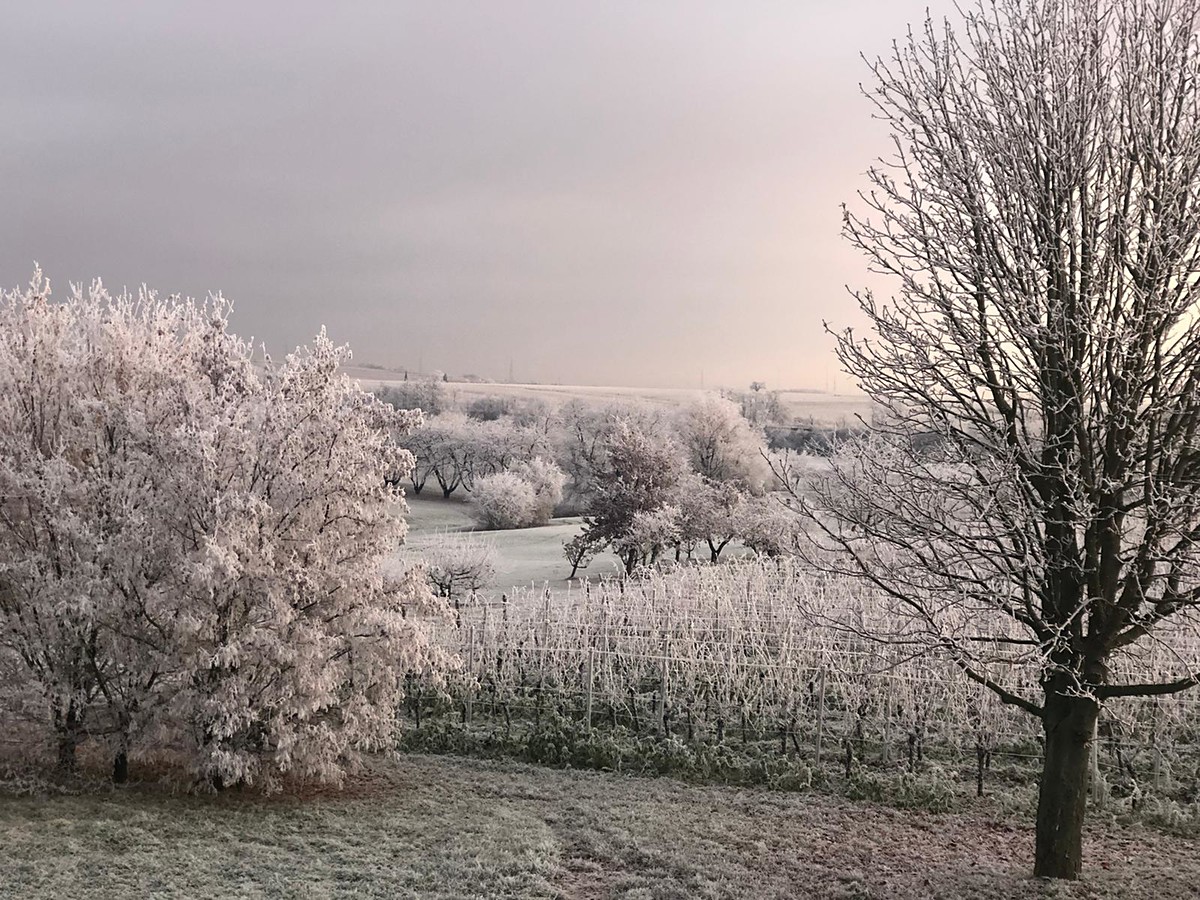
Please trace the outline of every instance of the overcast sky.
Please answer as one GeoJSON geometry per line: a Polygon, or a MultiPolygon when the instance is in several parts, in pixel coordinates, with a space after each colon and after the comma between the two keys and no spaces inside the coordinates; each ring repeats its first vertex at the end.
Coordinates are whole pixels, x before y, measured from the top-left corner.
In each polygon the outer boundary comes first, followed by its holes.
{"type": "MultiPolygon", "coordinates": [[[[354,349],[356,361],[506,378],[511,364],[517,380],[676,386],[737,385],[764,379],[773,387],[824,387],[835,364],[820,322],[856,322],[846,286],[868,283],[864,261],[839,239],[840,203],[852,200],[872,159],[887,150],[887,136],[857,91],[867,72],[858,54],[878,55],[924,15],[927,3],[904,0],[668,2],[182,3],[3,3],[0,33],[0,283],[25,284],[36,259],[59,286],[100,275],[110,288],[139,285],[199,296],[219,290],[235,301],[234,329],[261,339],[276,354],[308,340],[321,326],[354,349]]],[[[935,15],[952,8],[950,0],[933,0],[935,15]]]]}

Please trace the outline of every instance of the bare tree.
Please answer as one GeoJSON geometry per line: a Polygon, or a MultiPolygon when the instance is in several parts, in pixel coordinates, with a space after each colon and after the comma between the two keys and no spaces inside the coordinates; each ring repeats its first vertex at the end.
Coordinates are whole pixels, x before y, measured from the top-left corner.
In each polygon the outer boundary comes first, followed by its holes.
{"type": "Polygon", "coordinates": [[[1035,872],[1046,877],[1078,878],[1092,743],[1100,705],[1112,697],[1172,694],[1197,684],[1196,669],[1181,651],[1176,673],[1156,673],[1138,665],[1148,641],[1170,642],[1194,624],[1200,590],[1196,564],[1200,529],[1200,325],[1195,302],[1200,236],[1200,61],[1197,0],[983,0],[964,12],[960,30],[930,23],[873,66],[874,84],[866,92],[893,133],[894,153],[871,171],[862,215],[846,212],[844,235],[898,286],[890,303],[858,294],[875,336],[839,335],[838,356],[880,409],[870,437],[841,459],[804,502],[835,564],[868,579],[911,615],[912,633],[951,655],[971,678],[1042,721],[1046,743],[1037,817],[1035,872]],[[1036,662],[1039,680],[1020,679],[1018,662],[1036,662]],[[915,439],[937,434],[934,454],[915,439]]]}

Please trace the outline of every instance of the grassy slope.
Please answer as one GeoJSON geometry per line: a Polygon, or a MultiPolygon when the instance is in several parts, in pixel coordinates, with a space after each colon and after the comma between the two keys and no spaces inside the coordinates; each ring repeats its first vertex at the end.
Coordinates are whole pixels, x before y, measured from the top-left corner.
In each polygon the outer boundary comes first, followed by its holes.
{"type": "MultiPolygon", "coordinates": [[[[555,519],[547,526],[518,530],[478,532],[478,538],[496,545],[497,567],[491,586],[496,593],[515,587],[541,587],[545,584],[556,590],[566,589],[570,567],[563,557],[562,543],[579,533],[579,519],[555,519]]],[[[438,492],[429,497],[426,490],[422,495],[407,497],[411,513],[406,517],[411,528],[404,553],[417,553],[441,531],[470,531],[476,527],[466,497],[453,496],[446,501],[438,492]]],[[[580,575],[596,579],[602,574],[615,574],[620,571],[620,564],[612,553],[601,553],[580,575]]]]}
{"type": "Polygon", "coordinates": [[[1200,873],[1194,842],[1138,828],[1094,828],[1088,849],[1089,882],[1079,885],[1045,885],[1029,879],[1031,835],[1027,826],[992,823],[983,815],[905,813],[818,795],[794,795],[588,773],[540,769],[509,763],[409,756],[375,763],[344,792],[286,798],[170,796],[152,789],[118,791],[102,796],[0,798],[0,896],[29,898],[235,897],[626,898],[965,898],[1192,898],[1200,873]]]}

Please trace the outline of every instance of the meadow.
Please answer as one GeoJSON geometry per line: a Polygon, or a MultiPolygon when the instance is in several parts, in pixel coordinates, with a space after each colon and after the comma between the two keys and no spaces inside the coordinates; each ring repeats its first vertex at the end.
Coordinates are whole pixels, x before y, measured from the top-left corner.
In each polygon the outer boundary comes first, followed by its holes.
{"type": "MultiPolygon", "coordinates": [[[[475,538],[494,545],[497,557],[496,571],[489,586],[488,594],[493,597],[514,588],[539,589],[547,586],[556,591],[566,590],[570,567],[563,557],[563,542],[578,534],[582,523],[579,517],[556,518],[546,526],[498,531],[480,531],[470,511],[469,495],[444,499],[429,492],[416,497],[410,493],[406,498],[409,508],[409,535],[400,555],[405,560],[419,559],[422,550],[436,540],[439,534],[473,533],[475,538]]],[[[603,552],[596,557],[584,574],[594,578],[618,574],[621,564],[613,553],[603,552]]]]}
{"type": "Polygon", "coordinates": [[[812,792],[800,794],[528,766],[517,762],[407,755],[376,757],[345,789],[298,790],[274,797],[229,792],[221,796],[182,797],[151,785],[73,794],[36,792],[0,798],[0,896],[27,899],[128,897],[257,898],[527,898],[665,900],[805,897],[826,900],[988,900],[1001,897],[1016,900],[1180,900],[1193,896],[1200,869],[1192,840],[1148,828],[1097,822],[1089,831],[1087,854],[1095,862],[1083,883],[1050,883],[1029,878],[1033,830],[987,801],[954,813],[914,812],[812,792]]]}

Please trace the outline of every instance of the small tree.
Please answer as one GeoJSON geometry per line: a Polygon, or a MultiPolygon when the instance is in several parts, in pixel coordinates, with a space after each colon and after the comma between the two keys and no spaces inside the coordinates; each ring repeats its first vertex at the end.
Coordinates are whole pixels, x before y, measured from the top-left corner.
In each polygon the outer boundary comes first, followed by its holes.
{"type": "Polygon", "coordinates": [[[671,505],[663,505],[653,509],[639,510],[634,513],[626,530],[612,544],[615,552],[625,563],[627,574],[631,573],[640,565],[652,565],[657,562],[665,548],[674,546],[679,542],[681,534],[678,508],[671,505]]]}
{"type": "Polygon", "coordinates": [[[743,418],[755,428],[760,429],[773,425],[787,423],[791,418],[783,404],[778,391],[767,390],[765,382],[752,382],[748,392],[723,391],[722,396],[736,404],[743,418]]]}
{"type": "Polygon", "coordinates": [[[472,499],[477,520],[486,528],[503,529],[524,528],[547,524],[562,496],[562,489],[565,477],[555,464],[538,457],[528,462],[519,464],[512,469],[476,479],[472,492],[472,499]]]}
{"type": "Polygon", "coordinates": [[[387,384],[376,390],[376,395],[382,401],[399,410],[419,410],[427,417],[437,416],[448,409],[445,389],[441,381],[431,377],[410,380],[406,378],[404,382],[387,384]]]}
{"type": "Polygon", "coordinates": [[[749,498],[737,485],[725,482],[714,482],[694,474],[682,481],[676,490],[676,503],[681,539],[691,547],[702,541],[708,548],[711,562],[716,563],[729,543],[739,536],[743,523],[741,512],[749,498]]]}
{"type": "Polygon", "coordinates": [[[458,608],[464,594],[472,595],[490,583],[495,574],[496,552],[493,544],[468,535],[447,533],[440,535],[428,546],[421,551],[428,579],[438,594],[458,608]]]}
{"type": "Polygon", "coordinates": [[[549,522],[556,508],[562,500],[566,476],[556,464],[539,456],[515,466],[512,471],[529,483],[532,488],[535,500],[529,525],[543,525],[549,522]]]}
{"type": "Polygon", "coordinates": [[[513,401],[509,398],[500,396],[490,395],[477,398],[469,404],[466,410],[467,416],[478,421],[494,421],[509,415],[513,408],[513,401]]]}
{"type": "Polygon", "coordinates": [[[584,517],[584,529],[581,539],[596,549],[612,545],[622,559],[627,573],[632,573],[642,558],[642,541],[630,538],[638,513],[653,513],[669,503],[676,485],[687,470],[678,447],[669,440],[655,437],[623,421],[618,423],[605,442],[603,467],[596,474],[595,497],[590,514],[584,517]]]}
{"type": "Polygon", "coordinates": [[[564,542],[564,555],[567,561],[572,566],[569,580],[574,580],[577,576],[578,570],[587,567],[594,557],[597,550],[595,543],[588,539],[587,533],[582,533],[564,542]]]}
{"type": "Polygon", "coordinates": [[[1200,253],[1200,4],[1193,0],[985,0],[967,11],[961,35],[930,24],[873,67],[875,82],[868,94],[894,133],[894,156],[870,173],[872,191],[861,199],[874,218],[847,214],[845,234],[898,289],[890,303],[858,295],[876,337],[840,336],[839,357],[880,410],[869,439],[850,443],[807,505],[814,529],[851,571],[867,579],[910,614],[910,631],[957,661],[968,676],[1043,722],[1045,746],[1037,816],[1035,873],[1044,876],[1078,878],[1092,745],[1100,704],[1113,697],[1172,694],[1197,684],[1195,661],[1182,657],[1176,676],[1158,680],[1139,666],[1139,649],[1148,641],[1170,641],[1173,624],[1195,621],[1200,584],[1200,325],[1195,294],[1200,253]],[[1040,670],[1040,696],[1025,693],[1013,675],[1022,662],[1040,670]],[[918,441],[938,435],[936,459],[918,441]]]}
{"type": "Polygon", "coordinates": [[[761,497],[750,497],[736,511],[736,531],[742,543],[756,555],[774,558],[796,553],[802,530],[793,511],[776,495],[768,494],[761,497]]]}

